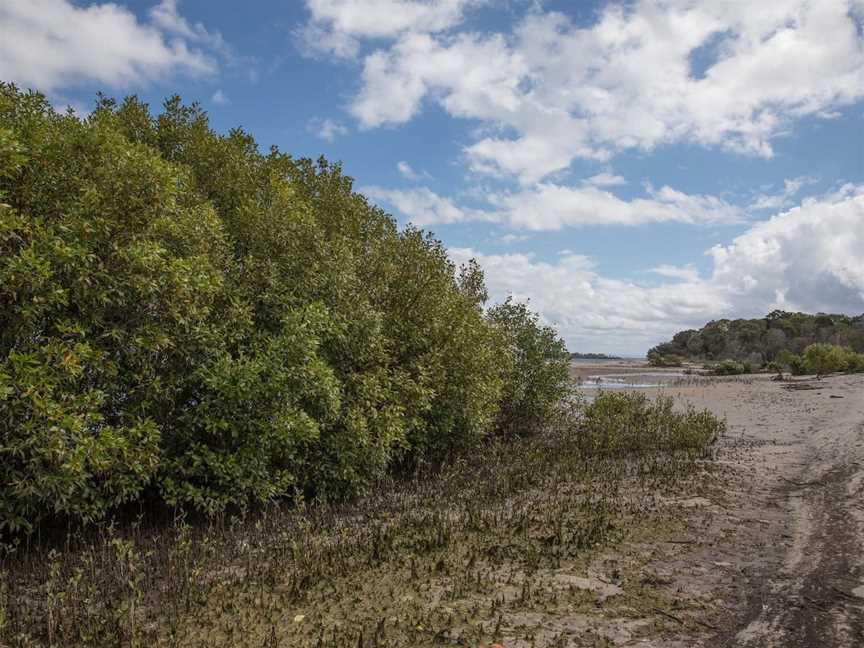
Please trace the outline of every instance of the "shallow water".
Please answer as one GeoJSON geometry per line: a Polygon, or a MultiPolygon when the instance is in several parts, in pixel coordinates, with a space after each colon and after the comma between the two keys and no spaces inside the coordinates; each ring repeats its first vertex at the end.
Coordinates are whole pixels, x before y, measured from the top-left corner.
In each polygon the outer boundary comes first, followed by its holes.
{"type": "Polygon", "coordinates": [[[587,376],[580,382],[581,388],[594,389],[623,389],[656,388],[667,386],[672,381],[683,377],[687,375],[679,372],[641,372],[639,373],[591,375],[587,376]]]}

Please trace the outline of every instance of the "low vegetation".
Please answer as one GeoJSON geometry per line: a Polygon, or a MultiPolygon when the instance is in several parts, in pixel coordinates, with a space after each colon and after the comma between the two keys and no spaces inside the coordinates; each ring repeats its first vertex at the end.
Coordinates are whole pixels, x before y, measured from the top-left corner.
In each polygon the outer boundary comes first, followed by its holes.
{"type": "MultiPolygon", "coordinates": [[[[596,613],[596,595],[561,575],[582,571],[597,549],[617,542],[664,515],[657,499],[692,495],[692,477],[704,469],[713,443],[726,427],[709,412],[674,410],[670,399],[651,400],[639,394],[603,393],[588,405],[576,401],[557,413],[554,425],[533,436],[508,440],[488,439],[481,451],[445,465],[439,474],[390,483],[350,506],[321,503],[267,509],[244,518],[221,516],[193,525],[183,515],[166,525],[145,518],[119,527],[108,523],[4,557],[4,591],[0,600],[6,624],[0,638],[13,645],[294,646],[397,646],[445,643],[474,645],[505,639],[545,646],[565,645],[573,630],[559,619],[596,613]]],[[[642,577],[622,575],[611,565],[608,574],[629,593],[606,606],[627,617],[646,613],[640,597],[646,583],[642,577]]]]}
{"type": "Polygon", "coordinates": [[[722,376],[738,375],[749,374],[753,372],[753,366],[748,362],[741,362],[727,359],[715,364],[709,364],[704,367],[713,375],[722,376]]]}
{"type": "Polygon", "coordinates": [[[847,347],[823,343],[818,343],[807,346],[800,356],[784,351],[777,355],[776,359],[764,364],[761,368],[755,368],[747,361],[724,360],[718,363],[705,364],[705,368],[711,375],[724,376],[750,374],[760,370],[781,375],[787,371],[794,375],[815,375],[819,376],[835,373],[864,373],[864,354],[856,353],[847,347]]]}
{"type": "Polygon", "coordinates": [[[682,367],[685,361],[685,358],[679,355],[673,354],[664,354],[652,349],[647,355],[649,365],[657,367],[682,367]]]}

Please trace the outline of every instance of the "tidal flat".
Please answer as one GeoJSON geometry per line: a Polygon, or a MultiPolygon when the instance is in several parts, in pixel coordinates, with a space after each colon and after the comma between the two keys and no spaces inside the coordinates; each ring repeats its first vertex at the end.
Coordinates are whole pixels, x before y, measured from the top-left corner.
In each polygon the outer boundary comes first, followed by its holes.
{"type": "MultiPolygon", "coordinates": [[[[651,444],[669,428],[641,412],[658,427],[635,434],[632,446],[587,446],[575,429],[558,429],[526,439],[500,440],[435,471],[381,484],[375,492],[347,504],[297,503],[206,522],[179,517],[169,523],[104,526],[24,550],[20,547],[3,559],[6,645],[299,646],[588,646],[816,646],[801,639],[831,632],[839,645],[860,645],[864,576],[860,549],[864,519],[860,507],[864,486],[864,377],[840,376],[783,383],[759,376],[745,379],[714,379],[645,391],[647,401],[668,397],[679,414],[709,412],[725,425],[710,444],[692,440],[674,447],[651,444]]],[[[609,402],[596,421],[605,426],[609,407],[617,417],[619,403],[609,402]]]]}

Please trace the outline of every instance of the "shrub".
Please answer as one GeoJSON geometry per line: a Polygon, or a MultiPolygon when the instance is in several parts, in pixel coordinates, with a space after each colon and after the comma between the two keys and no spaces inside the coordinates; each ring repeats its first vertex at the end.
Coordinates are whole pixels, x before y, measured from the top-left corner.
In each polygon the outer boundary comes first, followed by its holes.
{"type": "Polygon", "coordinates": [[[796,355],[790,355],[789,362],[790,372],[794,375],[798,376],[807,374],[809,371],[807,364],[803,357],[796,355]]]}
{"type": "Polygon", "coordinates": [[[864,373],[864,354],[851,352],[847,357],[847,371],[851,373],[864,373]]]}
{"type": "Polygon", "coordinates": [[[711,365],[710,369],[712,373],[719,376],[730,375],[739,375],[752,373],[752,366],[748,363],[727,359],[715,365],[711,365]]]}
{"type": "Polygon", "coordinates": [[[569,370],[569,354],[564,343],[552,328],[540,325],[538,315],[532,312],[523,304],[517,304],[508,298],[506,302],[489,310],[487,318],[500,333],[502,343],[507,352],[508,360],[505,366],[501,405],[497,421],[497,429],[506,434],[528,434],[537,431],[552,417],[556,409],[570,389],[569,370]]]}
{"type": "Polygon", "coordinates": [[[648,361],[651,366],[662,367],[682,367],[685,359],[681,356],[673,354],[662,354],[655,351],[650,351],[647,356],[648,361]]]}
{"type": "Polygon", "coordinates": [[[809,372],[821,376],[831,373],[847,370],[849,363],[848,361],[850,352],[838,346],[824,343],[816,343],[810,345],[804,349],[803,356],[804,365],[809,372]]]}
{"type": "Polygon", "coordinates": [[[778,376],[783,374],[784,369],[784,365],[777,361],[770,361],[765,366],[765,370],[771,373],[777,374],[778,376]]]}
{"type": "Polygon", "coordinates": [[[610,456],[624,454],[649,454],[659,452],[688,451],[702,454],[725,430],[725,424],[707,410],[698,411],[691,407],[682,412],[675,411],[672,398],[660,396],[652,400],[642,393],[634,392],[605,392],[600,394],[586,407],[577,427],[579,442],[583,452],[589,455],[610,456]]]}
{"type": "Polygon", "coordinates": [[[527,309],[510,302],[483,315],[486,292],[478,265],[455,269],[441,243],[420,229],[399,229],[393,219],[357,194],[338,164],[292,158],[273,148],[262,156],[255,141],[240,129],[215,134],[202,110],[171,97],[157,116],[133,96],[119,104],[103,97],[87,120],[55,113],[43,96],[3,84],[0,89],[0,447],[6,470],[0,491],[0,530],[26,528],[45,516],[63,513],[78,521],[99,519],[113,506],[150,494],[168,503],[212,512],[264,502],[296,492],[329,497],[359,493],[396,466],[440,459],[500,430],[528,432],[541,427],[566,389],[566,356],[562,342],[527,309]]]}

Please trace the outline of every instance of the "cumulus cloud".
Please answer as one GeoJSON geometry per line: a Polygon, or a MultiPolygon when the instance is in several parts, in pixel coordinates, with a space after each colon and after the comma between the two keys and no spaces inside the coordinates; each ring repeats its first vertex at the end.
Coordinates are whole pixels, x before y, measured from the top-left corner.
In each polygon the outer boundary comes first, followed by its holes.
{"type": "Polygon", "coordinates": [[[391,206],[404,216],[413,224],[419,226],[427,226],[433,224],[450,224],[470,220],[493,220],[493,215],[482,211],[462,208],[457,206],[448,198],[440,196],[426,187],[404,190],[388,189],[374,186],[360,188],[361,192],[371,199],[391,206]]]}
{"type": "Polygon", "coordinates": [[[571,187],[548,183],[541,183],[532,188],[491,198],[503,213],[503,219],[513,227],[535,230],[559,230],[566,227],[594,225],[637,225],[662,222],[701,223],[732,223],[742,219],[742,210],[714,196],[690,195],[666,186],[657,190],[648,186],[648,197],[625,200],[606,190],[590,185],[571,187]]]}
{"type": "Polygon", "coordinates": [[[847,185],[829,196],[804,200],[801,205],[758,224],[726,246],[716,246],[709,251],[714,263],[713,283],[722,287],[742,312],[757,313],[769,305],[795,310],[835,312],[864,312],[864,186],[847,185]]]}
{"type": "Polygon", "coordinates": [[[529,184],[568,167],[574,158],[605,160],[621,150],[649,150],[667,143],[687,141],[749,155],[772,157],[771,141],[795,120],[810,115],[828,115],[864,96],[864,58],[860,4],[855,0],[777,0],[767,3],[638,0],[633,3],[608,3],[593,24],[581,27],[559,12],[531,11],[510,34],[450,33],[442,20],[436,30],[405,31],[387,28],[398,40],[364,58],[362,86],[350,109],[363,128],[406,122],[421,111],[424,100],[437,102],[452,116],[479,120],[495,131],[464,149],[475,171],[506,172],[529,184]]]}
{"type": "Polygon", "coordinates": [[[436,89],[446,90],[438,98],[450,114],[462,117],[475,117],[507,107],[517,108],[520,101],[519,82],[528,71],[522,64],[520,58],[512,53],[502,35],[483,36],[464,34],[442,40],[427,33],[408,33],[389,49],[376,51],[365,58],[362,76],[362,89],[349,108],[364,129],[407,121],[419,112],[423,98],[436,89]]]}
{"type": "Polygon", "coordinates": [[[638,354],[680,329],[700,326],[714,317],[759,317],[776,308],[814,312],[864,312],[864,186],[848,185],[831,195],[809,199],[794,208],[754,225],[727,245],[714,247],[706,252],[714,263],[710,274],[703,278],[691,267],[659,266],[653,272],[674,280],[659,286],[602,277],[589,257],[570,253],[563,254],[553,262],[542,261],[529,254],[484,254],[474,249],[454,248],[449,253],[459,263],[475,257],[485,270],[492,299],[501,300],[511,295],[530,302],[550,322],[554,323],[573,349],[611,351],[638,354]]]}
{"type": "Polygon", "coordinates": [[[429,177],[429,174],[425,172],[419,172],[413,169],[409,163],[405,161],[399,161],[397,164],[397,169],[400,175],[404,178],[411,181],[418,181],[429,177]]]}
{"type": "Polygon", "coordinates": [[[304,52],[313,55],[330,54],[340,57],[351,57],[356,55],[360,47],[360,38],[379,39],[394,38],[406,32],[439,32],[461,23],[465,7],[474,4],[478,4],[478,0],[307,0],[306,4],[311,19],[297,32],[304,52]]]}
{"type": "Polygon", "coordinates": [[[221,34],[217,31],[208,30],[201,22],[191,23],[179,13],[179,0],[162,0],[149,11],[152,24],[168,33],[194,43],[200,43],[219,52],[227,58],[231,56],[231,51],[221,34]]]}
{"type": "Polygon", "coordinates": [[[307,123],[307,131],[319,138],[328,142],[334,142],[338,137],[346,135],[349,132],[347,127],[340,122],[329,118],[314,118],[307,123]]]}
{"type": "Polygon", "coordinates": [[[176,0],[164,0],[150,12],[150,22],[141,22],[130,10],[113,3],[99,3],[79,6],[67,0],[5,0],[0,6],[0,20],[3,36],[0,40],[0,78],[49,92],[87,82],[97,81],[116,88],[143,83],[175,73],[197,76],[211,75],[218,70],[220,57],[226,57],[228,50],[220,34],[208,31],[201,23],[189,24],[178,12],[176,0]]]}
{"type": "Polygon", "coordinates": [[[484,270],[492,301],[501,301],[511,294],[519,301],[529,300],[532,308],[540,312],[546,321],[554,325],[572,350],[593,350],[638,355],[676,330],[721,312],[724,305],[720,296],[707,293],[700,282],[683,282],[657,287],[648,287],[631,282],[602,277],[588,257],[571,253],[561,255],[553,262],[540,261],[530,254],[483,254],[471,248],[450,248],[451,259],[460,264],[474,257],[484,270]]]}
{"type": "Polygon", "coordinates": [[[775,210],[790,206],[793,202],[793,198],[806,186],[819,182],[816,177],[803,176],[796,178],[784,180],[784,184],[783,189],[778,192],[761,194],[754,199],[748,208],[754,210],[775,210]]]}
{"type": "Polygon", "coordinates": [[[415,222],[422,225],[443,224],[472,220],[496,222],[518,229],[541,231],[595,225],[637,226],[650,223],[671,222],[698,224],[740,222],[744,217],[740,208],[713,196],[687,194],[666,186],[659,189],[647,186],[646,196],[625,201],[609,191],[590,184],[567,186],[540,182],[537,186],[512,192],[488,193],[484,196],[488,206],[483,209],[465,209],[424,187],[410,190],[390,190],[379,187],[372,187],[362,190],[371,198],[387,204],[415,222]],[[447,205],[447,209],[431,209],[431,205],[447,205]]]}

